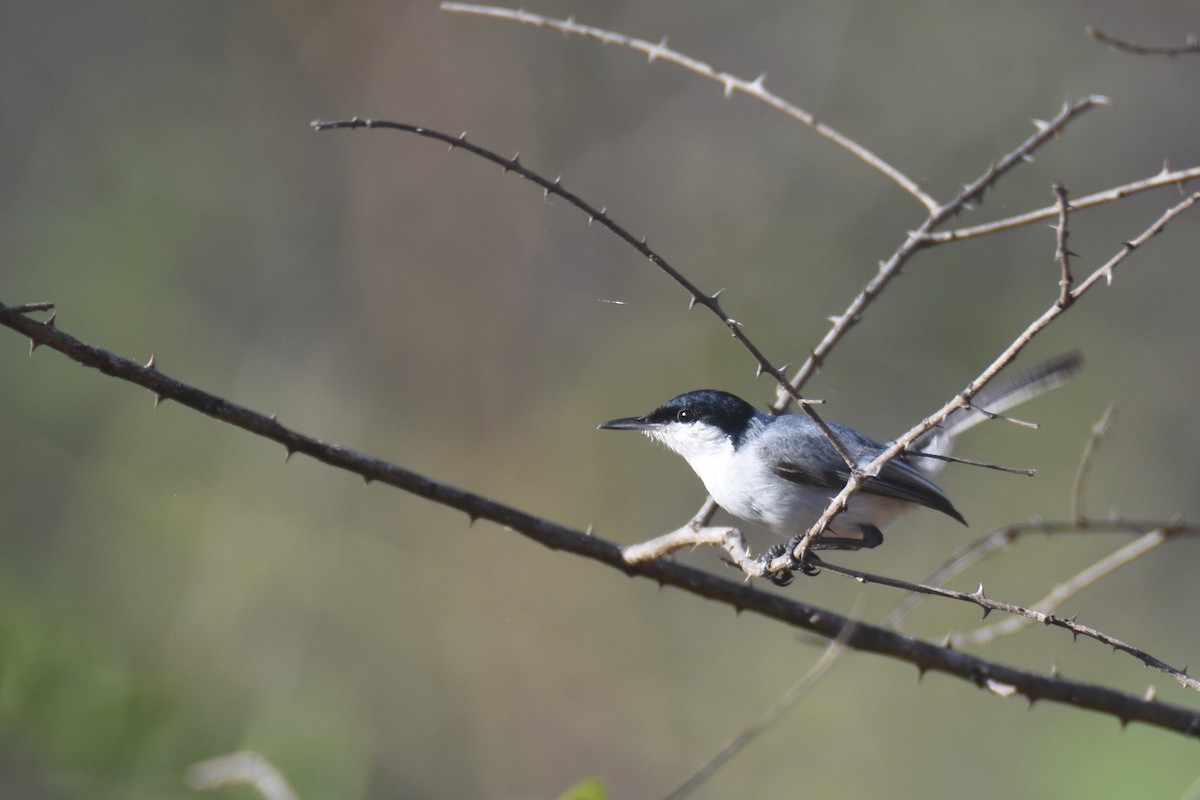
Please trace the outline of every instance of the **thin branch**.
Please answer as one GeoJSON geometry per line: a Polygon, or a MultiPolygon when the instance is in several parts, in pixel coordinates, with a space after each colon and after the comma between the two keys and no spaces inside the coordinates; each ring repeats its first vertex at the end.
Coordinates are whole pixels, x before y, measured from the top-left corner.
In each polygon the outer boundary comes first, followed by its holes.
{"type": "Polygon", "coordinates": [[[509,20],[593,39],[607,45],[616,45],[644,53],[650,63],[659,60],[675,64],[721,84],[727,98],[735,92],[745,93],[775,108],[846,150],[891,180],[919,201],[932,214],[940,207],[937,201],[921,189],[916,182],[867,148],[842,134],[811,114],[767,90],[764,85],[765,75],[760,75],[751,82],[718,70],[699,60],[668,48],[665,37],[658,44],[599,28],[576,23],[573,18],[553,19],[524,11],[492,6],[443,1],[440,7],[443,11],[509,20]]]}
{"type": "MultiPolygon", "coordinates": [[[[288,453],[302,453],[326,464],[465,512],[469,517],[489,519],[547,547],[589,558],[626,574],[642,577],[809,631],[831,639],[837,637],[851,621],[843,615],[664,560],[628,565],[617,545],[584,531],[574,530],[491,499],[427,477],[388,462],[339,445],[326,443],[292,430],[269,417],[183,383],[158,370],[83,343],[55,327],[16,313],[0,302],[0,323],[86,366],[147,389],[163,397],[282,445],[288,453]]],[[[863,622],[856,622],[846,641],[847,648],[880,654],[914,664],[922,672],[932,670],[952,675],[1006,697],[1019,693],[1031,701],[1046,700],[1109,714],[1123,723],[1136,720],[1200,739],[1200,712],[1088,683],[1009,667],[863,622]]]]}
{"type": "Polygon", "coordinates": [[[1200,53],[1200,43],[1195,34],[1188,34],[1185,43],[1181,45],[1150,45],[1140,44],[1121,39],[1106,33],[1093,26],[1088,25],[1085,29],[1088,35],[1095,39],[1116,49],[1140,55],[1161,55],[1176,56],[1174,55],[1200,53]]]}
{"type": "MultiPolygon", "coordinates": [[[[800,390],[817,371],[834,347],[861,318],[866,309],[917,252],[935,242],[935,229],[979,199],[998,180],[1019,164],[1027,162],[1035,151],[1045,144],[1060,137],[1066,126],[1081,114],[1108,103],[1107,97],[1091,96],[1072,104],[1066,104],[1050,122],[1035,121],[1036,132],[964,188],[956,198],[931,215],[917,230],[910,232],[899,248],[885,261],[881,263],[877,273],[851,302],[843,313],[833,318],[833,326],[790,380],[792,386],[800,390]]],[[[774,409],[781,412],[790,403],[789,394],[781,390],[777,394],[774,409]]]]}
{"type": "MultiPolygon", "coordinates": [[[[1065,602],[1083,590],[1120,568],[1129,564],[1163,544],[1172,536],[1166,528],[1157,528],[1146,533],[1056,586],[1044,597],[1033,604],[1032,608],[1040,613],[1051,614],[1065,602]]],[[[952,646],[959,647],[987,643],[1001,636],[1013,634],[1023,629],[1037,620],[1031,616],[1010,616],[997,623],[965,633],[950,634],[949,641],[952,646]]],[[[1189,678],[1191,688],[1200,688],[1200,684],[1189,678]]],[[[1179,674],[1171,674],[1178,680],[1179,674]]]]}
{"type": "MultiPolygon", "coordinates": [[[[1150,178],[1123,185],[1072,200],[1070,209],[1077,211],[1117,201],[1142,192],[1174,185],[1182,188],[1186,183],[1200,178],[1200,165],[1181,170],[1170,171],[1165,166],[1158,174],[1150,178]]],[[[1058,205],[1050,206],[992,222],[945,231],[929,233],[926,237],[929,244],[938,244],[978,237],[1051,219],[1058,215],[1058,205]]]]}
{"type": "Polygon", "coordinates": [[[1064,186],[1056,182],[1053,186],[1058,212],[1058,223],[1056,227],[1056,246],[1055,259],[1060,268],[1059,292],[1059,304],[1065,308],[1073,301],[1071,290],[1073,282],[1070,266],[1070,258],[1073,254],[1068,248],[1067,243],[1069,235],[1068,224],[1068,219],[1070,208],[1067,191],[1064,186]]]}
{"type": "Polygon", "coordinates": [[[1072,515],[1075,520],[1082,523],[1085,519],[1084,492],[1087,477],[1101,442],[1106,438],[1115,419],[1117,408],[1116,403],[1111,403],[1102,416],[1093,426],[1091,434],[1085,447],[1073,482],[1071,497],[1071,505],[1072,515]]]}
{"type": "MultiPolygon", "coordinates": [[[[1055,302],[1026,328],[979,376],[939,410],[896,439],[858,475],[852,475],[843,489],[832,499],[821,516],[810,528],[790,555],[776,559],[766,568],[771,572],[784,571],[796,561],[804,563],[815,540],[845,507],[850,497],[854,494],[892,458],[902,453],[920,436],[945,420],[951,413],[962,407],[1005,367],[1012,362],[1034,337],[1056,320],[1067,309],[1056,298],[1055,302]]],[[[1189,196],[1165,212],[1136,238],[1123,244],[1123,248],[1070,292],[1072,302],[1087,292],[1102,278],[1110,283],[1115,270],[1128,255],[1162,231],[1175,217],[1191,208],[1200,198],[1200,192],[1189,196]]]]}
{"type": "Polygon", "coordinates": [[[847,624],[838,635],[828,646],[814,665],[794,684],[785,692],[783,696],[756,721],[741,732],[696,771],[680,786],[666,796],[663,800],[680,800],[693,792],[714,773],[739,753],[756,738],[769,729],[806,694],[832,667],[842,653],[847,640],[854,628],[858,610],[857,603],[847,624]]]}
{"type": "MultiPolygon", "coordinates": [[[[928,585],[944,585],[977,564],[1010,548],[1019,539],[1036,533],[1044,536],[1083,533],[1091,535],[1108,532],[1126,533],[1140,536],[1157,529],[1165,529],[1174,537],[1186,535],[1200,535],[1200,528],[1180,521],[1148,521],[1117,519],[1102,520],[1085,518],[1066,521],[1037,521],[1007,526],[987,533],[958,548],[937,570],[919,582],[928,585]]],[[[897,606],[885,623],[889,627],[899,628],[904,619],[926,596],[914,593],[897,606]]]]}
{"type": "Polygon", "coordinates": [[[447,143],[451,149],[461,149],[500,166],[507,172],[512,172],[542,188],[544,194],[558,196],[588,215],[589,223],[597,222],[634,249],[686,290],[690,296],[689,309],[698,304],[706,308],[721,320],[732,335],[756,360],[759,374],[768,373],[816,424],[853,474],[859,470],[858,462],[837,434],[802,396],[798,388],[790,385],[783,368],[777,368],[744,333],[741,324],[727,314],[720,305],[719,298],[724,289],[710,295],[701,291],[663,257],[648,246],[644,237],[638,238],[608,215],[606,208],[597,208],[563,187],[559,179],[550,180],[521,163],[518,155],[508,158],[467,140],[465,133],[458,136],[412,124],[354,117],[348,120],[330,121],[314,120],[310,126],[317,131],[360,128],[397,130],[447,143]]]}
{"type": "Polygon", "coordinates": [[[986,614],[992,611],[999,611],[1049,626],[1059,627],[1069,631],[1074,635],[1093,639],[1114,649],[1128,654],[1150,667],[1170,676],[1185,687],[1200,691],[1200,681],[1187,675],[1186,670],[1173,667],[1144,651],[1097,629],[1080,624],[1073,618],[1066,618],[1005,602],[993,600],[985,595],[982,583],[976,591],[970,593],[938,586],[919,584],[887,576],[882,576],[832,564],[810,554],[810,559],[814,566],[861,582],[883,585],[911,592],[947,598],[972,603],[984,609],[986,614]]]}

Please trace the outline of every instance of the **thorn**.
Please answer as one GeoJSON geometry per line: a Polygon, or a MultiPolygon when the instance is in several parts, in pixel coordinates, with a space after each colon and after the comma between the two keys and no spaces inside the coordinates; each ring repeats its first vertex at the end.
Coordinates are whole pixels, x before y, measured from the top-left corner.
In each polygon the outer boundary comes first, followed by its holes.
{"type": "Polygon", "coordinates": [[[594,527],[592,523],[589,523],[585,531],[585,535],[589,537],[594,536],[594,527]]]}
{"type": "Polygon", "coordinates": [[[1157,698],[1157,693],[1156,688],[1153,684],[1149,684],[1147,689],[1143,696],[1146,701],[1150,702],[1154,702],[1157,698]]]}
{"type": "Polygon", "coordinates": [[[152,370],[157,370],[156,361],[154,354],[152,353],[148,361],[144,366],[145,369],[152,370]]]}
{"type": "Polygon", "coordinates": [[[1052,677],[1057,678],[1061,676],[1060,669],[1056,662],[1052,662],[1051,670],[1050,670],[1052,677]]]}
{"type": "Polygon", "coordinates": [[[725,288],[720,288],[708,298],[715,303],[718,299],[726,290],[725,288]]]}
{"type": "Polygon", "coordinates": [[[285,446],[285,455],[284,462],[285,464],[289,463],[291,458],[295,451],[294,449],[289,446],[285,446]]]}
{"type": "Polygon", "coordinates": [[[720,77],[724,85],[724,97],[728,99],[732,94],[735,87],[736,79],[726,74],[720,77]]]}
{"type": "Polygon", "coordinates": [[[758,75],[749,85],[748,89],[760,93],[764,90],[764,84],[766,73],[764,72],[758,75]]]}
{"type": "Polygon", "coordinates": [[[659,56],[661,52],[667,50],[667,37],[664,35],[657,45],[650,48],[647,53],[647,63],[653,63],[659,56]]]}
{"type": "Polygon", "coordinates": [[[942,642],[942,648],[949,650],[954,650],[953,642],[953,638],[951,634],[947,634],[944,638],[942,642]]]}
{"type": "Polygon", "coordinates": [[[478,518],[476,515],[470,512],[466,512],[468,517],[468,527],[473,527],[478,518]]]}
{"type": "Polygon", "coordinates": [[[1125,717],[1118,717],[1118,721],[1120,728],[1122,731],[1127,727],[1129,723],[1129,719],[1125,717]]]}
{"type": "Polygon", "coordinates": [[[693,309],[698,301],[698,296],[692,295],[689,300],[688,309],[689,311],[693,309]]]}
{"type": "Polygon", "coordinates": [[[923,681],[924,676],[927,671],[927,667],[922,664],[916,664],[917,672],[917,677],[919,683],[923,681]]]}
{"type": "Polygon", "coordinates": [[[1035,118],[1032,121],[1035,128],[1040,132],[1047,130],[1050,127],[1048,122],[1035,118]]]}
{"type": "Polygon", "coordinates": [[[157,409],[163,400],[166,399],[164,396],[158,393],[155,393],[154,398],[154,408],[157,409]]]}

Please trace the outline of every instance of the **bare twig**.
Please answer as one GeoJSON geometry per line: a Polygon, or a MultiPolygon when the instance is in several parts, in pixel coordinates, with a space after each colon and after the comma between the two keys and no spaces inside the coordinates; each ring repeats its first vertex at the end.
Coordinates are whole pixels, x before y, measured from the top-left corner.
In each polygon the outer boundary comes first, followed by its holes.
{"type": "MultiPolygon", "coordinates": [[[[1039,613],[1051,614],[1064,602],[1121,567],[1125,566],[1166,542],[1173,533],[1165,528],[1158,528],[1148,532],[1056,586],[1043,598],[1033,604],[1032,608],[1039,613]]],[[[994,624],[965,633],[950,634],[949,641],[953,647],[987,643],[1001,636],[1016,633],[1038,620],[1031,616],[1010,616],[994,624]]],[[[1200,688],[1193,679],[1188,678],[1192,683],[1183,684],[1194,688],[1200,688]]],[[[1178,680],[1179,674],[1171,674],[1178,680]]]]}
{"type": "Polygon", "coordinates": [[[1200,53],[1200,43],[1195,34],[1188,34],[1185,43],[1180,45],[1148,45],[1131,42],[1108,34],[1089,24],[1085,29],[1088,35],[1095,39],[1116,49],[1140,55],[1161,55],[1176,56],[1174,55],[1200,53]]]}
{"type": "Polygon", "coordinates": [[[573,18],[553,19],[524,11],[492,6],[443,1],[440,7],[444,11],[509,20],[593,39],[607,45],[616,45],[646,54],[649,62],[662,61],[674,64],[722,84],[726,98],[737,92],[745,93],[775,108],[846,150],[894,182],[924,205],[930,213],[936,212],[939,204],[909,177],[862,145],[837,131],[811,114],[767,90],[764,85],[765,75],[760,75],[751,82],[718,70],[699,60],[670,49],[664,37],[658,44],[595,27],[576,23],[573,18]]]}
{"type": "MultiPolygon", "coordinates": [[[[1042,520],[1004,527],[987,533],[958,548],[937,570],[919,582],[928,585],[944,585],[984,560],[1005,551],[1019,539],[1034,534],[1049,536],[1082,533],[1091,535],[1108,532],[1123,533],[1141,536],[1156,529],[1167,529],[1172,537],[1200,535],[1200,528],[1180,521],[1151,521],[1116,519],[1085,519],[1065,521],[1048,521],[1042,520]]],[[[888,627],[900,627],[904,617],[924,599],[926,595],[912,594],[898,605],[886,621],[888,627]]]]}
{"type": "Polygon", "coordinates": [[[1091,434],[1085,447],[1073,482],[1071,497],[1071,508],[1073,518],[1079,523],[1085,522],[1084,489],[1087,477],[1101,442],[1106,438],[1115,419],[1117,408],[1116,403],[1111,403],[1100,419],[1094,424],[1091,434]]]}
{"type": "MultiPolygon", "coordinates": [[[[1072,200],[1070,206],[1074,212],[1117,201],[1138,193],[1169,186],[1183,187],[1187,183],[1200,178],[1200,165],[1181,170],[1168,170],[1165,165],[1160,172],[1151,178],[1122,185],[1072,200]]],[[[989,223],[943,231],[929,233],[926,237],[930,245],[973,238],[1052,219],[1058,214],[1058,205],[1054,204],[1046,207],[989,223]]]]}
{"type": "Polygon", "coordinates": [[[310,125],[317,131],[360,128],[397,130],[447,143],[451,149],[461,149],[500,166],[507,172],[512,172],[542,188],[544,194],[558,196],[588,215],[589,223],[597,222],[634,249],[686,290],[690,296],[689,308],[700,304],[720,319],[732,335],[756,360],[759,374],[768,373],[817,425],[854,475],[859,469],[858,462],[836,433],[800,394],[799,388],[789,384],[784,368],[777,368],[743,331],[741,323],[729,316],[720,305],[719,298],[724,289],[710,295],[701,291],[663,257],[648,246],[644,237],[638,238],[608,215],[606,208],[597,208],[563,187],[559,179],[550,180],[521,163],[518,156],[506,158],[493,151],[469,141],[464,133],[458,136],[412,124],[355,117],[349,120],[331,121],[314,120],[310,125]]]}
{"type": "Polygon", "coordinates": [[[1071,290],[1073,282],[1070,266],[1070,258],[1073,254],[1067,246],[1069,234],[1068,225],[1068,218],[1070,209],[1067,190],[1060,183],[1055,183],[1052,188],[1056,197],[1058,212],[1058,223],[1056,227],[1056,246],[1055,259],[1060,268],[1059,292],[1059,305],[1065,308],[1073,301],[1071,290]]]}
{"type": "MultiPolygon", "coordinates": [[[[985,614],[994,611],[999,611],[1045,625],[1063,628],[1075,635],[1093,639],[1132,656],[1148,666],[1170,676],[1182,685],[1200,692],[1200,681],[1187,675],[1186,670],[1175,668],[1142,650],[1089,626],[1082,625],[1073,618],[1066,618],[1005,602],[993,600],[985,595],[982,583],[976,591],[970,593],[938,586],[919,584],[887,576],[882,576],[831,564],[815,556],[809,556],[815,566],[861,582],[883,585],[911,592],[943,597],[976,604],[985,610],[985,614]]],[[[1114,569],[1121,564],[1117,563],[1110,568],[1114,569]]]]}
{"type": "MultiPolygon", "coordinates": [[[[933,243],[936,229],[980,198],[997,180],[1018,165],[1029,160],[1033,153],[1043,145],[1059,137],[1070,122],[1085,112],[1108,103],[1107,97],[1093,96],[1064,106],[1054,118],[1047,122],[1035,120],[1036,132],[965,187],[956,198],[930,215],[920,227],[909,234],[899,248],[886,260],[881,263],[878,271],[841,314],[833,318],[833,326],[790,380],[792,386],[800,390],[820,367],[834,347],[861,318],[865,310],[918,251],[933,243]]],[[[789,394],[780,389],[773,408],[779,412],[790,403],[789,394]]]]}
{"type": "MultiPolygon", "coordinates": [[[[1035,336],[1055,321],[1067,308],[1057,300],[1035,320],[974,380],[957,395],[936,412],[893,441],[884,451],[857,475],[852,475],[843,489],[831,500],[824,513],[810,528],[792,554],[796,560],[804,563],[815,540],[845,507],[847,502],[887,461],[903,452],[920,436],[945,420],[949,415],[969,401],[993,377],[1016,358],[1035,336]]],[[[1071,301],[1076,300],[1088,291],[1102,278],[1110,283],[1115,270],[1129,254],[1158,234],[1177,216],[1185,212],[1200,199],[1200,191],[1171,207],[1137,237],[1123,245],[1122,249],[1071,291],[1071,301]]],[[[771,571],[786,570],[792,559],[785,556],[777,559],[767,568],[771,571]]]]}
{"type": "MultiPolygon", "coordinates": [[[[158,370],[86,344],[57,328],[18,313],[0,303],[0,323],[86,366],[147,389],[163,397],[282,445],[290,453],[302,453],[329,465],[465,512],[469,517],[489,519],[547,547],[589,558],[622,572],[677,587],[689,593],[768,617],[831,639],[838,636],[851,620],[834,612],[665,560],[630,566],[617,545],[585,531],[574,530],[491,499],[427,477],[388,462],[339,445],[326,443],[283,426],[279,421],[183,383],[158,370]]],[[[1009,667],[863,622],[856,622],[846,641],[847,648],[884,655],[914,664],[921,672],[932,670],[953,675],[986,689],[1009,696],[1018,693],[1032,701],[1047,700],[1108,714],[1123,722],[1140,721],[1200,739],[1200,711],[1087,683],[1009,667]]]]}
{"type": "Polygon", "coordinates": [[[859,604],[856,604],[845,627],[828,646],[814,665],[781,696],[779,700],[752,724],[744,729],[677,788],[666,796],[663,800],[680,800],[690,794],[720,768],[739,753],[756,738],[769,729],[789,710],[829,671],[842,653],[847,639],[853,631],[855,624],[854,620],[858,615],[859,604]]]}

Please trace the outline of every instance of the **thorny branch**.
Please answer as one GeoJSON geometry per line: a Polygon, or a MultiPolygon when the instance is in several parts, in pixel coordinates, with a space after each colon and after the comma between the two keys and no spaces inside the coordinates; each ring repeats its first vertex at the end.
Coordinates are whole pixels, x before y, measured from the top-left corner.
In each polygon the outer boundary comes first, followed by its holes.
{"type": "MultiPolygon", "coordinates": [[[[1178,531],[1161,527],[1147,532],[1132,542],[1106,556],[1067,580],[1058,584],[1043,598],[1034,603],[1031,608],[1041,614],[1052,614],[1064,602],[1078,594],[1082,590],[1165,543],[1178,531]]],[[[1015,633],[1036,621],[1042,621],[1031,615],[1008,617],[992,625],[965,633],[951,634],[948,640],[951,646],[959,647],[989,642],[1001,636],[1015,633]]],[[[1144,661],[1147,665],[1165,672],[1189,688],[1200,689],[1200,683],[1190,677],[1183,671],[1144,661]]]]}
{"type": "MultiPolygon", "coordinates": [[[[1013,361],[1035,336],[1051,324],[1066,310],[1070,303],[1064,305],[1057,300],[1035,320],[973,381],[940,409],[891,443],[881,454],[858,474],[851,476],[846,485],[830,502],[825,511],[809,530],[791,555],[802,564],[807,558],[811,547],[816,538],[845,506],[850,497],[860,489],[887,461],[903,452],[920,436],[945,420],[951,413],[967,404],[974,395],[1003,368],[1013,361]]],[[[1200,192],[1196,192],[1170,208],[1136,238],[1125,243],[1117,253],[1070,292],[1070,302],[1074,302],[1089,290],[1102,278],[1110,283],[1116,268],[1127,256],[1159,233],[1177,216],[1185,212],[1200,199],[1200,192]]],[[[772,572],[786,570],[793,561],[785,555],[765,567],[772,572]]]]}
{"type": "MultiPolygon", "coordinates": [[[[1064,104],[1058,115],[1048,122],[1035,120],[1036,132],[1015,149],[991,166],[973,182],[965,186],[958,196],[932,214],[915,231],[911,231],[899,248],[886,260],[881,263],[877,273],[851,302],[843,313],[834,318],[833,326],[790,380],[792,386],[800,390],[820,367],[834,347],[861,318],[865,310],[916,253],[932,243],[935,231],[948,220],[979,200],[991,186],[1013,168],[1029,160],[1037,149],[1060,136],[1067,125],[1080,114],[1108,103],[1107,97],[1092,96],[1071,104],[1064,104]]],[[[781,411],[791,401],[779,391],[773,408],[781,411]]]]}
{"type": "MultiPolygon", "coordinates": [[[[1086,518],[1068,521],[1048,521],[1042,520],[1007,526],[987,533],[963,545],[950,555],[942,566],[922,580],[922,584],[940,586],[960,575],[984,560],[1008,550],[1019,538],[1031,535],[1055,536],[1076,533],[1094,534],[1104,532],[1135,534],[1141,536],[1158,529],[1166,530],[1171,537],[1186,535],[1193,536],[1200,535],[1200,528],[1180,521],[1146,521],[1119,519],[1102,520],[1086,518]]],[[[897,606],[885,623],[890,627],[899,628],[905,616],[923,600],[924,595],[914,594],[897,606]]]]}
{"type": "MultiPolygon", "coordinates": [[[[1200,178],[1200,166],[1179,170],[1170,170],[1165,167],[1157,174],[1150,178],[1115,187],[1072,200],[1070,205],[1074,212],[1119,200],[1146,191],[1175,185],[1182,190],[1186,183],[1200,178]]],[[[1012,229],[1054,218],[1059,212],[1057,204],[992,222],[928,234],[926,238],[931,245],[967,239],[1012,229]]]]}
{"type": "MultiPolygon", "coordinates": [[[[984,609],[986,613],[1000,611],[1010,615],[1021,625],[1035,622],[1068,630],[1075,636],[1084,636],[1132,656],[1147,666],[1169,675],[1183,686],[1200,692],[1200,680],[1190,677],[1185,670],[1173,667],[1140,649],[1092,627],[1080,624],[1076,619],[1059,617],[1049,612],[994,600],[986,596],[982,584],[974,593],[923,584],[919,584],[887,576],[882,576],[829,563],[815,556],[810,556],[815,566],[861,582],[887,586],[915,593],[937,596],[972,603],[984,609]]],[[[1126,561],[1141,554],[1138,549],[1156,546],[1168,536],[1161,528],[1136,541],[1137,547],[1128,546],[1093,568],[1110,572],[1126,561]]],[[[1061,587],[1062,598],[1058,599],[1053,595],[1042,602],[1053,604],[1079,591],[1068,582],[1061,587]]],[[[1081,584],[1089,576],[1077,577],[1081,584]]],[[[949,641],[952,645],[957,642],[952,636],[949,641]]],[[[1099,576],[1089,578],[1094,581],[1099,576]]]]}
{"type": "Polygon", "coordinates": [[[645,237],[637,238],[627,229],[614,221],[605,208],[597,208],[564,187],[559,177],[552,181],[521,163],[518,155],[508,158],[468,140],[465,133],[458,136],[412,124],[354,117],[348,120],[331,121],[315,120],[310,125],[316,131],[339,129],[387,129],[405,132],[447,143],[451,149],[460,149],[499,165],[507,172],[512,172],[542,188],[544,194],[560,197],[586,214],[590,223],[597,222],[630,246],[674,280],[690,294],[689,308],[701,304],[723,322],[731,334],[757,361],[759,374],[768,373],[819,427],[853,474],[860,466],[834,431],[801,395],[798,388],[790,385],[782,368],[775,367],[743,331],[741,323],[729,316],[721,307],[719,299],[724,289],[710,295],[702,291],[647,244],[645,237]]]}
{"type": "Polygon", "coordinates": [[[1055,260],[1060,265],[1059,296],[1059,305],[1065,308],[1072,302],[1073,298],[1070,291],[1074,280],[1070,268],[1070,258],[1073,254],[1066,245],[1069,237],[1068,218],[1070,209],[1067,190],[1060,183],[1055,183],[1052,187],[1057,199],[1058,213],[1058,223],[1056,227],[1056,245],[1055,260]]]}
{"type": "Polygon", "coordinates": [[[1124,723],[1136,720],[1200,739],[1200,711],[1194,710],[1084,682],[1005,666],[907,635],[845,617],[834,612],[662,559],[634,566],[625,561],[618,545],[585,532],[563,526],[497,501],[414,472],[384,460],[335,444],[327,443],[288,428],[279,421],[169,377],[154,366],[146,366],[82,342],[51,324],[41,323],[0,303],[0,323],[30,338],[33,343],[61,352],[76,362],[152,391],[157,397],[170,400],[282,445],[288,454],[301,453],[329,465],[465,512],[470,517],[491,520],[547,547],[590,558],[626,574],[650,579],[728,605],[739,611],[750,611],[834,639],[852,625],[844,646],[912,663],[921,672],[936,671],[962,678],[1003,698],[1021,694],[1031,702],[1046,700],[1105,713],[1124,723]]]}
{"type": "Polygon", "coordinates": [[[924,205],[931,214],[938,209],[938,202],[925,192],[912,179],[865,147],[837,131],[808,112],[765,89],[765,75],[760,75],[753,81],[744,80],[669,48],[665,36],[658,44],[592,26],[576,23],[574,19],[554,19],[524,11],[492,6],[443,1],[440,7],[443,11],[504,19],[593,39],[607,45],[617,45],[646,54],[649,63],[658,60],[672,63],[722,84],[726,98],[736,91],[752,96],[780,111],[851,153],[890,179],[924,205]]]}

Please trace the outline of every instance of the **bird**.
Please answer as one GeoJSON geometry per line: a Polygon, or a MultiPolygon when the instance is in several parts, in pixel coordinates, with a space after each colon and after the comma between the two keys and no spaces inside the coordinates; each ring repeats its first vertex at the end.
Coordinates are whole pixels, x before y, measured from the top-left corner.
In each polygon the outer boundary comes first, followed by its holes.
{"type": "MultiPolygon", "coordinates": [[[[848,482],[852,471],[816,421],[804,414],[767,414],[732,393],[703,388],[675,396],[646,415],[614,419],[600,424],[599,429],[639,431],[684,458],[717,504],[736,517],[753,522],[796,541],[817,521],[831,500],[848,482]]],[[[812,549],[854,550],[878,547],[883,541],[882,530],[904,512],[918,506],[940,512],[965,525],[966,519],[932,478],[944,464],[955,437],[972,426],[1069,380],[1083,364],[1081,355],[1071,352],[977,393],[970,405],[954,411],[943,423],[917,440],[908,452],[889,460],[861,489],[813,544],[812,549]]],[[[888,446],[847,426],[827,420],[826,424],[859,469],[875,459],[888,446]]],[[[777,545],[772,552],[786,552],[777,545]]]]}

